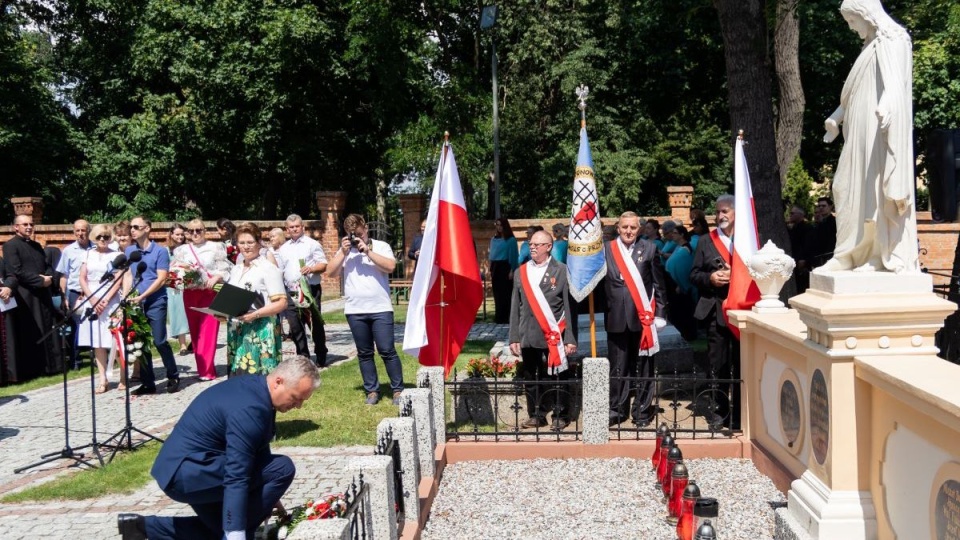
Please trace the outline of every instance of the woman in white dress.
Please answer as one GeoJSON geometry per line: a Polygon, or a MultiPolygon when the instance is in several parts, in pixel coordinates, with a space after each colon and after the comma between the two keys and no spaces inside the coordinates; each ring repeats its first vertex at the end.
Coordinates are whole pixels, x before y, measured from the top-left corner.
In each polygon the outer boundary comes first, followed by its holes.
{"type": "Polygon", "coordinates": [[[287,297],[280,269],[260,255],[261,232],[255,224],[245,222],[237,230],[237,242],[244,261],[236,265],[230,275],[228,284],[259,293],[263,299],[263,307],[256,308],[237,318],[230,321],[228,329],[228,361],[231,374],[269,374],[281,360],[281,342],[280,327],[277,316],[286,309],[287,297]]]}
{"type": "Polygon", "coordinates": [[[193,307],[208,308],[215,296],[214,286],[228,277],[233,265],[228,261],[225,246],[219,242],[208,242],[205,237],[206,231],[204,224],[200,219],[193,219],[186,224],[189,242],[175,250],[173,263],[195,266],[200,270],[203,282],[203,288],[183,289],[183,300],[199,377],[203,381],[214,380],[217,376],[214,362],[220,322],[216,317],[196,311],[193,307]]]}
{"type": "Polygon", "coordinates": [[[109,319],[120,301],[118,292],[121,284],[119,280],[111,286],[100,288],[101,278],[108,273],[115,273],[112,265],[119,252],[109,248],[113,232],[105,225],[100,224],[92,227],[89,238],[94,242],[95,249],[87,251],[85,261],[81,264],[79,282],[85,299],[78,311],[83,317],[77,329],[77,338],[79,347],[92,347],[98,368],[99,384],[96,389],[97,394],[106,392],[108,388],[107,371],[106,365],[108,354],[113,344],[109,326],[109,319]],[[89,308],[92,312],[87,316],[89,308]],[[91,320],[93,314],[97,315],[91,320]]]}

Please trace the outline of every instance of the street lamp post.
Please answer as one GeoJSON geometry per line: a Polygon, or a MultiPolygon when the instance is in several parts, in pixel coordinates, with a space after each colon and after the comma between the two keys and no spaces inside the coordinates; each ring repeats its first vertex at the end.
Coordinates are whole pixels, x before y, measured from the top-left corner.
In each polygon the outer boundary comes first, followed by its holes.
{"type": "MultiPolygon", "coordinates": [[[[495,38],[492,31],[491,31],[492,61],[493,126],[494,162],[494,217],[498,219],[501,215],[500,206],[500,182],[499,159],[499,124],[498,91],[497,68],[498,64],[496,51],[495,38]]],[[[495,4],[486,6],[482,9],[480,26],[482,30],[493,30],[496,24],[497,8],[495,4]]]]}

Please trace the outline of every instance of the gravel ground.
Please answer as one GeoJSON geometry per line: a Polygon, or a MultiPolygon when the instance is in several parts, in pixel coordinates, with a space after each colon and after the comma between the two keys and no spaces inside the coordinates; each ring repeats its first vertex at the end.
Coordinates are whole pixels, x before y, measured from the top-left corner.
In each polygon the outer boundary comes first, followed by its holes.
{"type": "MultiPolygon", "coordinates": [[[[433,504],[429,520],[422,536],[424,540],[471,539],[611,539],[676,540],[675,528],[665,522],[666,511],[649,460],[617,459],[536,460],[463,462],[445,467],[438,495],[433,504]]],[[[749,459],[701,459],[686,461],[691,479],[696,480],[704,496],[717,498],[720,504],[720,526],[718,537],[724,539],[771,539],[774,531],[774,506],[785,506],[785,499],[769,479],[757,471],[749,459]]]]}

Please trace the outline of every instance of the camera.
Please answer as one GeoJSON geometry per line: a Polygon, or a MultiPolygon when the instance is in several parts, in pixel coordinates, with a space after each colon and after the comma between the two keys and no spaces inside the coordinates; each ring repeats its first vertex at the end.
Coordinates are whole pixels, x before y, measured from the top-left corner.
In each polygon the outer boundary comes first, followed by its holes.
{"type": "Polygon", "coordinates": [[[350,243],[355,247],[359,245],[360,240],[352,231],[349,235],[350,243]]]}
{"type": "Polygon", "coordinates": [[[728,266],[726,262],[723,258],[719,257],[716,257],[713,262],[714,267],[719,270],[723,270],[727,268],[728,268],[728,266]]]}

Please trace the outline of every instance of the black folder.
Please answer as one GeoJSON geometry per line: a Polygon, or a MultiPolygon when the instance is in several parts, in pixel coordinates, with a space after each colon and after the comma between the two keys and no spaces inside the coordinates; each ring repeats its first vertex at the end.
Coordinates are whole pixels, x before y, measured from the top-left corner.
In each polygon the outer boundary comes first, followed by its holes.
{"type": "Polygon", "coordinates": [[[248,290],[226,283],[225,283],[213,300],[208,308],[203,308],[193,307],[191,309],[215,316],[226,318],[238,317],[252,310],[264,306],[263,297],[257,292],[248,290]]]}

